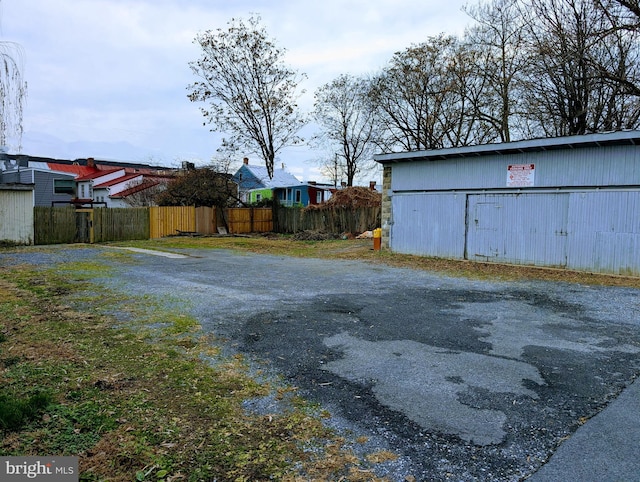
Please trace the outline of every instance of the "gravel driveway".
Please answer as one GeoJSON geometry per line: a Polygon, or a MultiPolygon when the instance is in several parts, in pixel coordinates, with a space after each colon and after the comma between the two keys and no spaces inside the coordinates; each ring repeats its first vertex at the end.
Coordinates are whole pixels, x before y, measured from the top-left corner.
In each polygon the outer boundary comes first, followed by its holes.
{"type": "MultiPolygon", "coordinates": [[[[178,250],[184,258],[170,258],[135,252],[136,264],[117,266],[115,277],[102,281],[127,292],[176,299],[199,319],[205,331],[216,333],[228,350],[241,352],[270,373],[279,376],[332,413],[330,423],[350,437],[368,436],[363,452],[384,448],[399,454],[398,460],[380,465],[380,475],[402,482],[410,474],[417,480],[465,480],[516,481],[533,474],[576,429],[618,396],[640,373],[640,304],[638,290],[546,282],[495,282],[453,278],[415,270],[393,268],[350,261],[306,259],[236,253],[218,250],[178,250]]],[[[87,248],[68,254],[62,249],[47,263],[84,253],[92,258],[106,248],[87,248]]],[[[276,401],[265,399],[247,404],[258,410],[269,410],[276,401]]]]}

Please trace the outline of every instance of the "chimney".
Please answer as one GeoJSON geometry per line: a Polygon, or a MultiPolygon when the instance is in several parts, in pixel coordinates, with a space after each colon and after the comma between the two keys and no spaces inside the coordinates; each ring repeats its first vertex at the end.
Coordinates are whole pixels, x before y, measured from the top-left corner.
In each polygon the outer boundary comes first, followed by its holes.
{"type": "Polygon", "coordinates": [[[95,159],[93,158],[87,158],[87,167],[94,168],[95,168],[95,159]]]}
{"type": "Polygon", "coordinates": [[[281,169],[284,170],[285,170],[285,164],[283,163],[281,163],[281,169]]]}
{"type": "Polygon", "coordinates": [[[246,156],[244,159],[243,157],[243,163],[244,165],[248,165],[249,164],[249,160],[246,156]]]}
{"type": "Polygon", "coordinates": [[[377,181],[370,181],[369,186],[370,190],[375,190],[376,182],[377,181]]]}

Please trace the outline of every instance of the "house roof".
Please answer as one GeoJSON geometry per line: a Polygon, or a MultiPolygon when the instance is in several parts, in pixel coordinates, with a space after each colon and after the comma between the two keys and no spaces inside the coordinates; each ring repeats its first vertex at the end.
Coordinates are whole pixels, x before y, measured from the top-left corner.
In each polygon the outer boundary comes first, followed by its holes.
{"type": "Polygon", "coordinates": [[[142,176],[141,174],[127,174],[117,178],[94,186],[94,189],[106,188],[120,183],[132,180],[138,178],[142,176]]]}
{"type": "Polygon", "coordinates": [[[132,194],[157,186],[162,183],[155,181],[150,181],[152,182],[141,183],[119,192],[115,194],[109,196],[110,198],[117,199],[123,198],[132,194]]]}
{"type": "Polygon", "coordinates": [[[98,170],[77,178],[76,177],[76,181],[86,181],[94,179],[113,173],[120,171],[123,171],[123,168],[115,168],[117,169],[103,170],[98,170]]]}
{"type": "Polygon", "coordinates": [[[274,169],[272,179],[269,178],[266,166],[258,166],[246,164],[243,164],[240,169],[244,168],[250,171],[261,184],[266,188],[276,188],[302,184],[295,176],[283,169],[274,169]]]}
{"type": "Polygon", "coordinates": [[[374,156],[374,160],[382,164],[412,161],[431,161],[458,158],[478,157],[488,155],[501,155],[528,152],[536,152],[552,150],[607,146],[614,145],[640,145],[640,131],[634,130],[605,133],[527,140],[505,143],[488,144],[462,147],[394,153],[379,154],[374,156]]]}
{"type": "Polygon", "coordinates": [[[67,173],[72,174],[78,177],[83,177],[95,172],[100,172],[97,168],[93,167],[83,166],[75,164],[66,164],[60,163],[48,162],[47,165],[49,169],[53,171],[67,173]]]}

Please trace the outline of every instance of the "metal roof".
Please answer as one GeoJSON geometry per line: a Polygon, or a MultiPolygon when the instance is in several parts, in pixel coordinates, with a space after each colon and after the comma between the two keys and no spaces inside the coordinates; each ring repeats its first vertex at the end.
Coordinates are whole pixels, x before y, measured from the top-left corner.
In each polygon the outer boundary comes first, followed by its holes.
{"type": "Polygon", "coordinates": [[[267,166],[260,166],[245,164],[242,165],[238,172],[239,172],[243,167],[251,172],[255,177],[258,182],[264,186],[263,188],[257,186],[253,189],[262,189],[289,187],[302,184],[297,178],[285,170],[283,169],[273,169],[273,176],[270,180],[266,167],[267,166]]]}
{"type": "Polygon", "coordinates": [[[142,174],[126,174],[119,177],[94,186],[94,189],[106,188],[123,182],[130,181],[134,179],[142,176],[142,174]]]}
{"type": "Polygon", "coordinates": [[[84,175],[75,179],[77,181],[87,181],[100,178],[101,177],[121,171],[124,173],[124,168],[114,168],[116,169],[102,170],[98,170],[94,172],[84,175]]]}
{"type": "Polygon", "coordinates": [[[545,138],[504,143],[489,144],[440,149],[379,154],[374,156],[374,160],[383,164],[422,160],[430,161],[454,158],[461,158],[478,157],[488,155],[503,155],[516,153],[594,147],[613,145],[640,145],[640,131],[635,130],[613,132],[550,138],[545,138]]]}
{"type": "Polygon", "coordinates": [[[0,190],[5,191],[33,191],[35,187],[35,184],[12,183],[0,183],[0,190]]]}

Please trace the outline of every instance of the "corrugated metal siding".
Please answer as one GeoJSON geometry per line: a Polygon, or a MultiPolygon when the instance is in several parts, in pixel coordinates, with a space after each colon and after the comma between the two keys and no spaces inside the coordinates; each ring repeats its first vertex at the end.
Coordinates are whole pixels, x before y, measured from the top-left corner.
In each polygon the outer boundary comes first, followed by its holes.
{"type": "Polygon", "coordinates": [[[397,252],[429,256],[543,266],[562,267],[585,271],[640,276],[640,191],[624,190],[592,190],[594,191],[551,193],[423,193],[397,194],[392,197],[393,222],[390,237],[390,248],[397,252]]]}
{"type": "Polygon", "coordinates": [[[544,152],[532,152],[510,155],[490,155],[479,157],[430,161],[405,162],[393,165],[393,171],[391,189],[396,192],[413,191],[488,189],[506,188],[507,168],[509,164],[535,164],[535,187],[627,186],[632,185],[640,185],[640,170],[639,166],[640,150],[635,146],[611,146],[598,148],[557,150],[544,152]]]}
{"type": "Polygon", "coordinates": [[[391,249],[402,253],[453,258],[462,258],[464,254],[465,232],[464,220],[466,196],[462,194],[450,193],[437,194],[415,193],[417,194],[393,195],[392,200],[393,223],[391,227],[390,242],[391,249]]]}
{"type": "Polygon", "coordinates": [[[568,227],[569,236],[568,257],[568,267],[581,270],[640,276],[640,191],[595,191],[572,194],[570,201],[568,227]]]}
{"type": "Polygon", "coordinates": [[[0,190],[0,240],[6,240],[22,244],[32,244],[34,239],[33,222],[34,218],[33,211],[33,192],[21,190],[17,191],[9,190],[0,190]]]}
{"type": "Polygon", "coordinates": [[[467,258],[471,260],[494,261],[519,264],[527,264],[563,267],[567,262],[567,220],[569,200],[569,194],[539,193],[535,194],[500,194],[470,195],[468,205],[467,258]]]}

